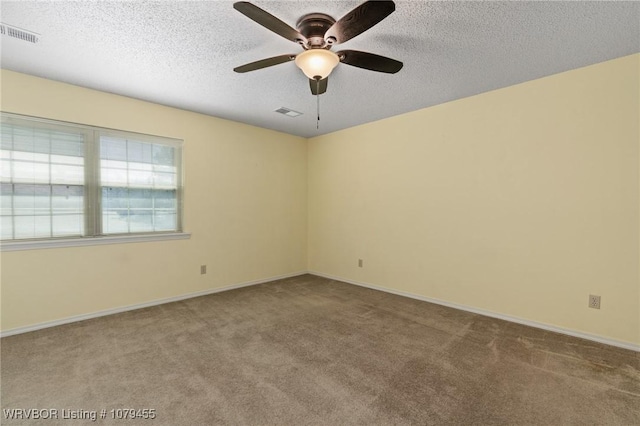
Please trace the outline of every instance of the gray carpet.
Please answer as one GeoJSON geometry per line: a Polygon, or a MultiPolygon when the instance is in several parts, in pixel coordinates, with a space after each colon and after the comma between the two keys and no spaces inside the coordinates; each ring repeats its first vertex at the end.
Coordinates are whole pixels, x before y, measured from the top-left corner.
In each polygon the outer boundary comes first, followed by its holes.
{"type": "Polygon", "coordinates": [[[254,425],[421,424],[586,425],[640,425],[640,358],[638,353],[312,276],[303,276],[4,338],[1,342],[1,408],[58,408],[59,421],[8,421],[3,411],[2,424],[111,424],[188,425],[238,424],[254,425]],[[155,420],[113,420],[110,409],[155,409],[155,420]],[[106,409],[106,420],[63,420],[63,408],[68,415],[106,409]]]}

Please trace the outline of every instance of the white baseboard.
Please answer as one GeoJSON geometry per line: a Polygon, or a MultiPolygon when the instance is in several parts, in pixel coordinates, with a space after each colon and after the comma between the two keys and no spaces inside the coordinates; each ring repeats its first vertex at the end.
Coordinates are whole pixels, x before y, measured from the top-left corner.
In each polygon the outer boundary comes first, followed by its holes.
{"type": "Polygon", "coordinates": [[[210,289],[162,299],[158,299],[147,302],[115,308],[84,314],[69,317],[57,320],[45,322],[23,327],[19,327],[0,332],[0,338],[56,326],[85,320],[124,312],[183,300],[245,287],[264,283],[306,274],[306,271],[299,272],[250,281],[218,288],[210,289]]]}
{"type": "Polygon", "coordinates": [[[402,291],[339,277],[314,271],[301,271],[298,272],[251,281],[167,298],[152,300],[152,301],[89,313],[12,329],[0,332],[0,338],[56,326],[119,313],[183,300],[278,280],[303,275],[307,273],[333,280],[415,299],[499,319],[580,338],[630,350],[640,352],[640,345],[573,330],[490,311],[402,291]]]}
{"type": "Polygon", "coordinates": [[[457,309],[516,323],[576,337],[638,352],[640,352],[640,344],[635,344],[617,340],[547,324],[498,313],[482,309],[450,302],[402,291],[379,286],[334,276],[314,271],[310,271],[307,273],[325,278],[389,293],[457,309]]]}

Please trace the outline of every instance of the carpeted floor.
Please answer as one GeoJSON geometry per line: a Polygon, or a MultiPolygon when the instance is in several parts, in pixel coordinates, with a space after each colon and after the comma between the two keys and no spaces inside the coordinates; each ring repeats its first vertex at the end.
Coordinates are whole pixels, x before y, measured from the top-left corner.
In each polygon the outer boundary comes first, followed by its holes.
{"type": "Polygon", "coordinates": [[[95,424],[90,420],[64,420],[62,416],[91,416],[90,411],[97,410],[97,424],[193,425],[235,424],[258,425],[431,424],[576,425],[640,425],[640,354],[629,351],[308,275],[9,337],[1,340],[1,401],[3,409],[27,408],[58,409],[59,421],[10,421],[2,414],[1,424],[95,424]],[[115,409],[155,409],[154,420],[115,420],[111,417],[126,414],[115,409]],[[100,410],[106,409],[105,420],[100,420],[100,410]]]}

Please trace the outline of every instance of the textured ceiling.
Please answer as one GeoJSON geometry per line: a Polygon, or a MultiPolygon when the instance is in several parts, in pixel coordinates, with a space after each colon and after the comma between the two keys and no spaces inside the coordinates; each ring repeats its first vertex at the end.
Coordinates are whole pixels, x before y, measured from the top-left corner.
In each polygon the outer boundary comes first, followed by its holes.
{"type": "MultiPolygon", "coordinates": [[[[316,130],[316,99],[309,92],[308,80],[292,62],[244,74],[233,73],[233,67],[271,56],[300,52],[302,48],[270,32],[233,9],[231,1],[1,1],[1,22],[41,34],[36,45],[2,36],[2,68],[190,110],[307,137],[322,134],[638,52],[640,52],[640,2],[452,2],[396,1],[396,11],[370,30],[333,49],[358,49],[404,61],[404,68],[395,75],[377,73],[341,64],[331,74],[327,93],[321,96],[321,129],[316,130]],[[273,112],[283,106],[304,113],[294,119],[273,112]]],[[[339,19],[362,1],[275,1],[257,0],[252,2],[294,27],[298,18],[310,12],[323,12],[339,19]]]]}

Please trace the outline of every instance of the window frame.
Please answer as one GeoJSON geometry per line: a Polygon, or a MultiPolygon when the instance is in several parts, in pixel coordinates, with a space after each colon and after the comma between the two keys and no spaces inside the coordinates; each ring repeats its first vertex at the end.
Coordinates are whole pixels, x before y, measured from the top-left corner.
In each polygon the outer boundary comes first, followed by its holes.
{"type": "Polygon", "coordinates": [[[62,129],[70,127],[84,135],[84,236],[74,236],[0,240],[0,252],[9,251],[109,244],[186,239],[190,238],[190,233],[184,232],[184,167],[183,158],[184,142],[180,139],[153,135],[37,117],[0,111],[1,123],[25,124],[48,129],[62,129]],[[176,230],[102,234],[102,184],[100,174],[100,137],[107,136],[131,139],[140,142],[170,146],[174,148],[175,162],[178,168],[176,175],[176,230]]]}

